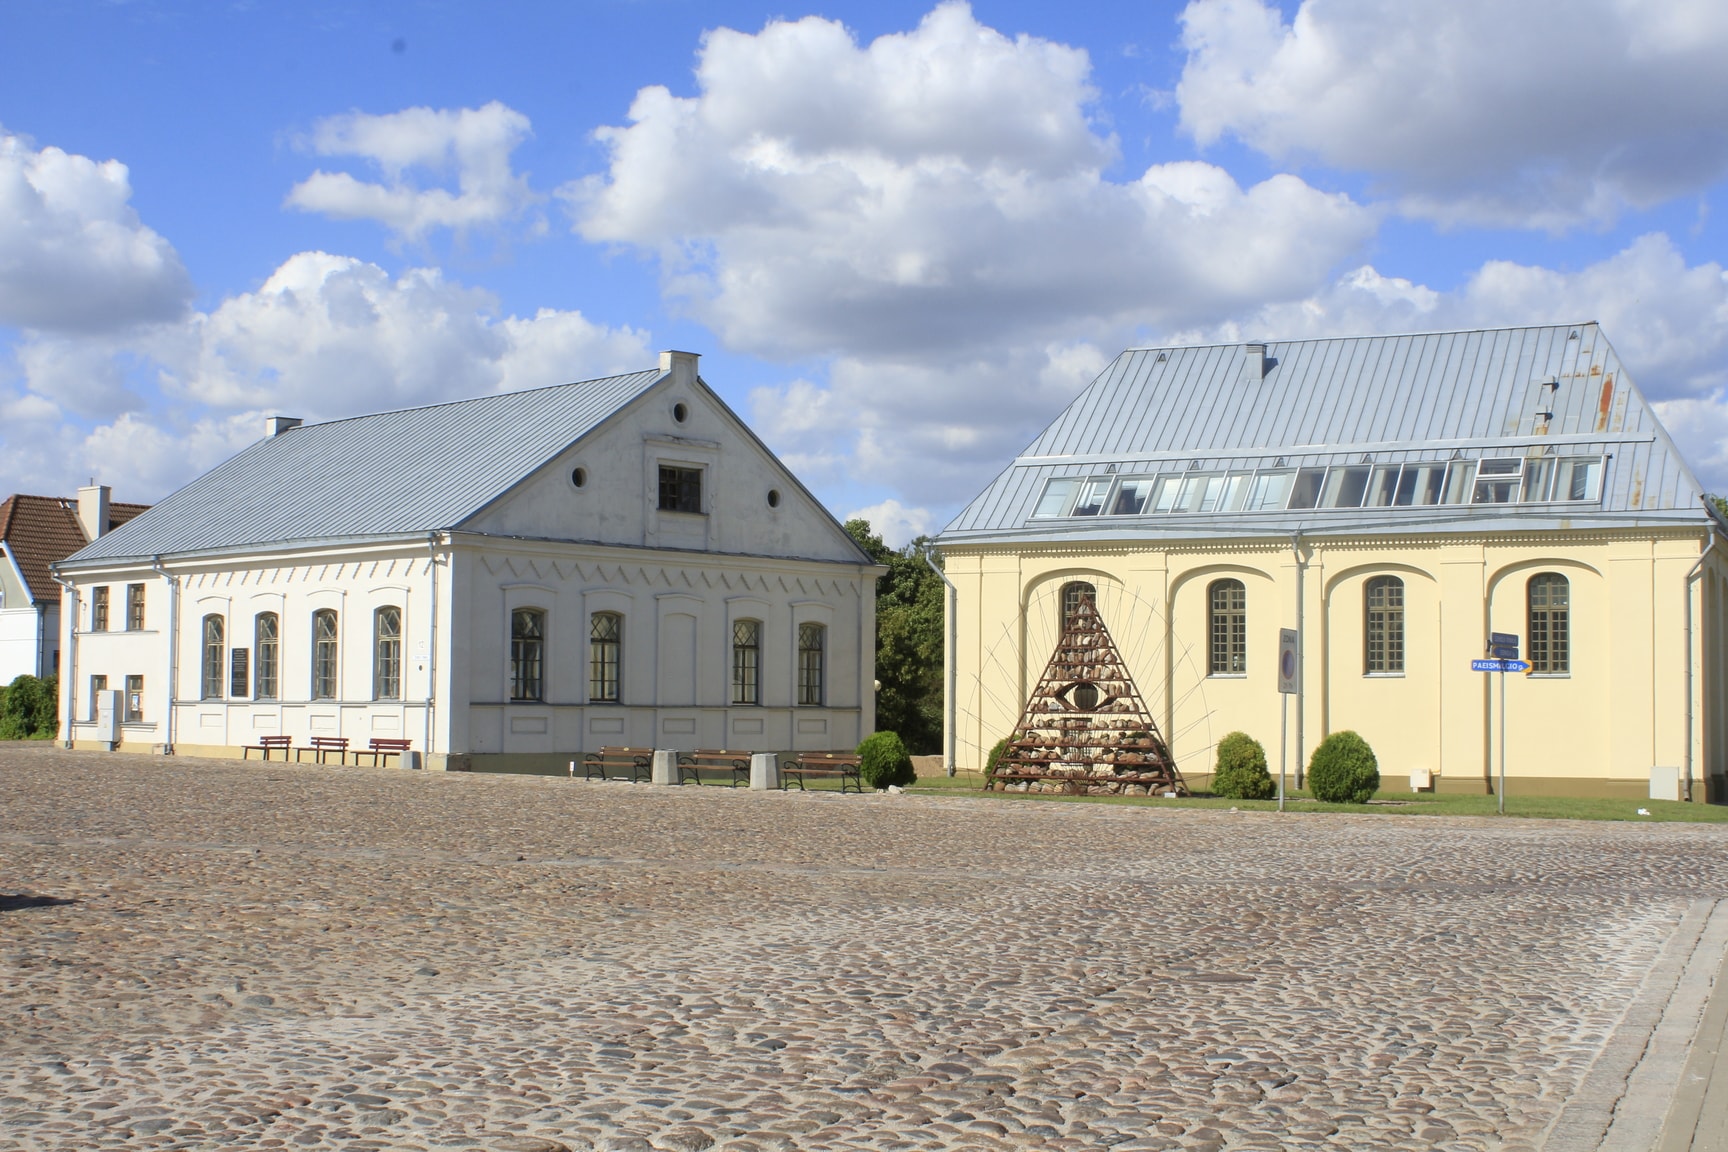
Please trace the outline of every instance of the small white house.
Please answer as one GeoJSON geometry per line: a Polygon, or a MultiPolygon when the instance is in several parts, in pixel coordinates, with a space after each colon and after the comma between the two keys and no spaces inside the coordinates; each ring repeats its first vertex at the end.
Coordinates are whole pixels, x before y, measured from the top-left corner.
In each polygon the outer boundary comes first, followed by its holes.
{"type": "Polygon", "coordinates": [[[874,581],[880,572],[833,518],[699,377],[695,353],[663,352],[658,370],[311,425],[272,417],[269,436],[56,566],[66,584],[62,737],[70,746],[235,757],[263,736],[344,737],[357,749],[374,737],[410,740],[429,768],[559,773],[582,752],[607,745],[782,751],[852,747],[873,729],[874,581]],[[116,728],[98,731],[99,702],[118,691],[116,728]]]}

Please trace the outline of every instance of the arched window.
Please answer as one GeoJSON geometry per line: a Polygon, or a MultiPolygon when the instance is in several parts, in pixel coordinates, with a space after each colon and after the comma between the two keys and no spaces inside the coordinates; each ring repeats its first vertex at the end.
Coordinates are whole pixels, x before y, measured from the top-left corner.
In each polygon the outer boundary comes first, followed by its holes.
{"type": "Polygon", "coordinates": [[[1529,639],[1528,650],[1532,673],[1556,675],[1569,674],[1569,583],[1566,577],[1557,573],[1541,573],[1530,578],[1527,588],[1528,631],[1529,639]]]}
{"type": "Polygon", "coordinates": [[[541,701],[544,697],[543,671],[544,665],[545,613],[539,609],[521,608],[513,611],[511,619],[510,678],[511,701],[541,701]]]}
{"type": "Polygon", "coordinates": [[[610,612],[596,612],[591,615],[590,640],[590,680],[589,699],[593,702],[620,702],[622,615],[610,612]]]}
{"type": "Polygon", "coordinates": [[[279,695],[279,618],[276,613],[266,612],[255,616],[255,631],[254,698],[258,700],[276,700],[279,695]]]}
{"type": "Polygon", "coordinates": [[[1400,578],[1389,576],[1381,576],[1368,580],[1365,591],[1365,673],[1370,675],[1381,674],[1402,674],[1404,670],[1404,584],[1400,578]]]}
{"type": "Polygon", "coordinates": [[[1222,579],[1213,582],[1208,589],[1211,640],[1209,668],[1209,675],[1240,675],[1246,672],[1246,634],[1245,587],[1241,581],[1234,579],[1222,579]]]}
{"type": "Polygon", "coordinates": [[[1062,628],[1065,632],[1083,600],[1090,600],[1096,610],[1096,589],[1090,582],[1074,581],[1064,585],[1061,592],[1062,620],[1062,628]]]}
{"type": "Polygon", "coordinates": [[[225,655],[225,629],[223,616],[211,614],[203,617],[203,630],[201,692],[201,699],[220,699],[223,694],[223,678],[225,655]]]}
{"type": "Polygon", "coordinates": [[[798,703],[802,706],[822,706],[824,702],[825,644],[825,626],[815,623],[803,623],[798,626],[798,703]]]}
{"type": "Polygon", "coordinates": [[[384,606],[374,612],[374,699],[401,699],[401,609],[395,606],[384,606]]]}
{"type": "Polygon", "coordinates": [[[324,609],[313,614],[312,699],[336,699],[338,683],[338,616],[334,610],[324,609]]]}
{"type": "Polygon", "coordinates": [[[739,620],[734,623],[733,633],[732,684],[732,704],[754,705],[760,703],[759,680],[761,623],[754,620],[739,620]]]}

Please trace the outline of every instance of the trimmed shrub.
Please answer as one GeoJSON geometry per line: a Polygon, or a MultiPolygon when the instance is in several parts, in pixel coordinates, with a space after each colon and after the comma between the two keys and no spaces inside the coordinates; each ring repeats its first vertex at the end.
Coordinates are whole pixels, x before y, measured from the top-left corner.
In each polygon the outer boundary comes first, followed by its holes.
{"type": "Polygon", "coordinates": [[[874,789],[883,789],[891,786],[908,787],[916,781],[916,776],[908,753],[899,735],[890,731],[881,731],[867,737],[857,748],[860,759],[860,777],[864,786],[874,789]]]}
{"type": "Polygon", "coordinates": [[[0,695],[0,739],[53,738],[57,732],[58,720],[57,677],[38,678],[27,674],[18,676],[0,695]]]}
{"type": "Polygon", "coordinates": [[[1310,760],[1307,783],[1314,798],[1323,802],[1365,804],[1379,787],[1380,781],[1376,759],[1369,745],[1355,731],[1346,730],[1332,733],[1318,746],[1310,760]]]}
{"type": "Polygon", "coordinates": [[[984,770],[984,776],[987,782],[992,779],[1002,759],[1008,750],[1010,738],[1005,736],[993,746],[987,757],[984,770]]]}
{"type": "Polygon", "coordinates": [[[1214,795],[1227,798],[1262,800],[1276,797],[1278,787],[1269,774],[1265,752],[1261,744],[1244,732],[1234,731],[1225,736],[1217,746],[1216,768],[1211,788],[1214,795]]]}

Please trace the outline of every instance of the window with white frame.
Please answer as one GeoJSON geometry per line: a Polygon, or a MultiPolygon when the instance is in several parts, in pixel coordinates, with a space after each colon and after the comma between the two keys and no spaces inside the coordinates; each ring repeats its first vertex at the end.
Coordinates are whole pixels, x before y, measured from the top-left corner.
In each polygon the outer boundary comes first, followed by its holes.
{"type": "Polygon", "coordinates": [[[1568,675],[1570,663],[1569,580],[1559,573],[1540,573],[1530,578],[1527,587],[1528,654],[1533,675],[1568,675]]]}
{"type": "Polygon", "coordinates": [[[201,699],[220,699],[223,694],[223,677],[226,660],[224,618],[218,614],[208,614],[203,617],[202,640],[202,652],[201,699]]]}
{"type": "Polygon", "coordinates": [[[1209,587],[1210,647],[1209,674],[1216,677],[1246,674],[1246,598],[1245,587],[1241,580],[1229,578],[1213,581],[1209,587]]]}
{"type": "Polygon", "coordinates": [[[256,657],[254,669],[254,698],[258,700],[274,700],[279,698],[279,616],[272,611],[256,614],[255,621],[254,646],[256,657]]]}
{"type": "Polygon", "coordinates": [[[337,698],[339,665],[338,628],[338,614],[335,610],[326,609],[315,612],[312,618],[313,632],[312,663],[312,700],[333,699],[337,698]]]}
{"type": "Polygon", "coordinates": [[[1369,675],[1401,675],[1404,671],[1404,585],[1401,579],[1391,576],[1370,578],[1365,587],[1365,673],[1369,675]]]}
{"type": "Polygon", "coordinates": [[[374,612],[374,699],[392,700],[401,698],[401,657],[402,631],[401,608],[394,606],[382,606],[374,612]]]}

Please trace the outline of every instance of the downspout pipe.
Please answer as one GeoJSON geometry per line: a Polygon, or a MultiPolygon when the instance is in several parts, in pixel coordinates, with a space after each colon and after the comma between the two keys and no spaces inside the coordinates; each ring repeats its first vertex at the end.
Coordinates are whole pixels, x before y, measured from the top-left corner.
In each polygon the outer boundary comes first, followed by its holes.
{"type": "Polygon", "coordinates": [[[428,676],[425,710],[425,729],[423,739],[425,751],[425,766],[430,769],[430,757],[433,751],[432,742],[435,729],[434,723],[437,665],[438,590],[439,586],[437,548],[439,533],[435,530],[428,533],[430,592],[430,610],[427,670],[428,676]]]}
{"type": "Polygon", "coordinates": [[[60,679],[61,711],[63,715],[63,736],[62,747],[69,749],[74,746],[72,727],[76,703],[77,648],[79,595],[75,584],[62,578],[51,566],[49,575],[63,590],[63,610],[68,638],[65,663],[65,673],[60,679]]]}
{"type": "Polygon", "coordinates": [[[956,718],[957,650],[957,613],[958,599],[957,588],[933,559],[933,545],[926,545],[922,555],[928,565],[946,585],[946,600],[947,636],[945,644],[945,689],[944,754],[946,775],[953,778],[956,774],[957,722],[956,718]]]}
{"type": "Polygon", "coordinates": [[[1297,702],[1295,774],[1297,788],[1301,788],[1305,781],[1305,753],[1304,732],[1306,675],[1305,658],[1305,638],[1303,625],[1304,605],[1304,581],[1305,565],[1302,555],[1302,531],[1291,532],[1290,543],[1296,566],[1296,608],[1297,702]]]}
{"type": "Polygon", "coordinates": [[[1693,700],[1694,686],[1694,617],[1692,605],[1693,582],[1698,578],[1717,541],[1717,532],[1712,528],[1698,560],[1686,576],[1683,587],[1685,672],[1684,681],[1684,760],[1683,799],[1689,803],[1693,798],[1693,782],[1695,773],[1694,736],[1695,721],[1693,700]]]}
{"type": "Polygon", "coordinates": [[[152,570],[163,577],[168,585],[170,596],[168,642],[168,667],[167,671],[168,697],[163,753],[171,756],[174,752],[175,712],[177,697],[177,659],[179,592],[179,580],[162,566],[159,554],[152,557],[150,564],[152,570]]]}

